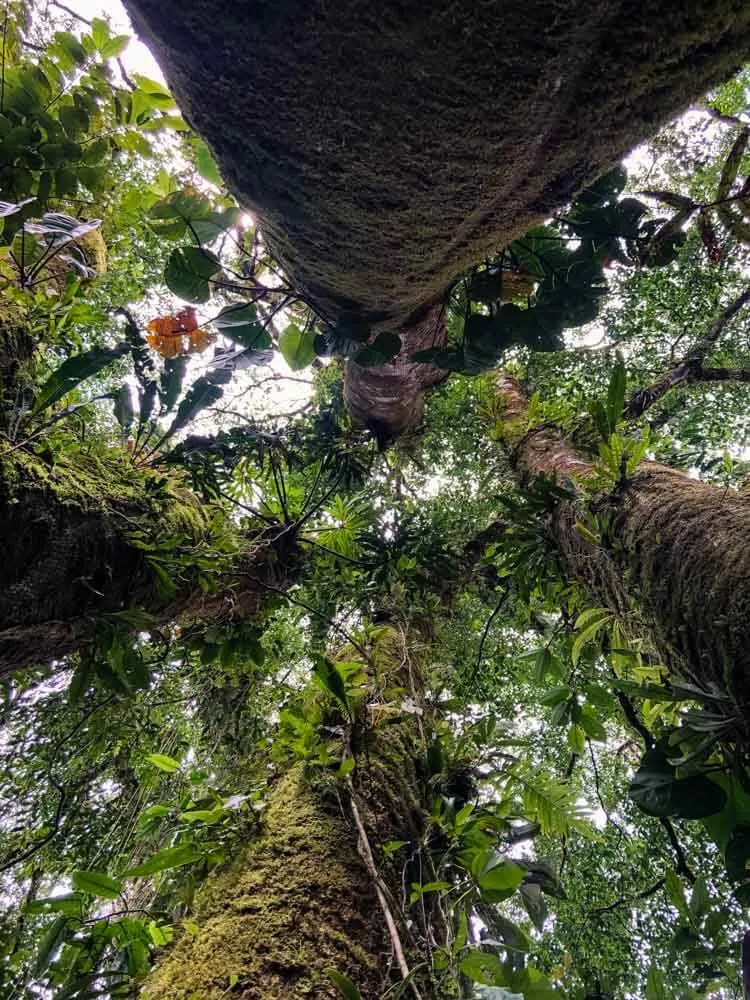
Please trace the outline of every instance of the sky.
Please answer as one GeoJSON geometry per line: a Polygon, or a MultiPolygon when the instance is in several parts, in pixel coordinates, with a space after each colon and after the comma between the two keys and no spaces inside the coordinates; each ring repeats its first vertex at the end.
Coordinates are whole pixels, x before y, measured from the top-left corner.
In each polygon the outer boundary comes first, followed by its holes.
{"type": "MultiPolygon", "coordinates": [[[[98,16],[105,16],[117,32],[132,34],[132,28],[122,3],[117,0],[65,0],[65,6],[88,20],[98,16]]],[[[156,61],[144,44],[132,37],[122,61],[129,70],[140,73],[156,80],[163,81],[164,77],[156,61]]],[[[60,11],[60,15],[64,17],[64,12],[60,11]]]]}

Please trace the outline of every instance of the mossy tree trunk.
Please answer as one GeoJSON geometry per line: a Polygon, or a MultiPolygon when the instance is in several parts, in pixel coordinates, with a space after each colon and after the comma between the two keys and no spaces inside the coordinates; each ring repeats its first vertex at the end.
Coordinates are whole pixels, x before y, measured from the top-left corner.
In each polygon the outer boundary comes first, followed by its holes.
{"type": "MultiPolygon", "coordinates": [[[[586,586],[595,602],[624,617],[636,613],[650,632],[665,662],[676,674],[705,686],[715,684],[737,702],[745,718],[750,719],[750,494],[698,482],[677,470],[644,461],[632,476],[607,495],[556,506],[545,525],[559,555],[564,574],[586,586]],[[588,507],[602,527],[601,545],[592,544],[578,529],[588,507]]],[[[497,377],[498,392],[504,404],[501,417],[505,445],[522,480],[530,482],[540,475],[555,475],[558,480],[584,484],[593,472],[592,464],[566,442],[560,432],[548,426],[526,430],[526,398],[520,383],[507,375],[497,377]]]]}
{"type": "MultiPolygon", "coordinates": [[[[507,0],[503,3],[342,0],[332,3],[280,0],[126,0],[136,28],[156,55],[185,114],[214,151],[226,180],[241,203],[257,214],[270,245],[296,286],[329,322],[404,332],[404,358],[411,348],[412,333],[458,275],[514,239],[656,130],[661,123],[727,77],[745,59],[750,43],[750,7],[742,0],[597,0],[507,0]]],[[[366,419],[399,432],[405,415],[394,378],[386,393],[369,395],[362,369],[351,369],[351,397],[367,404],[366,419]]],[[[414,372],[404,371],[402,392],[412,392],[414,372]]],[[[420,406],[406,407],[418,419],[420,406]]]]}
{"type": "Polygon", "coordinates": [[[237,552],[229,559],[215,592],[204,592],[189,562],[191,551],[207,556],[211,554],[212,529],[196,498],[176,481],[166,488],[155,485],[164,477],[134,467],[124,454],[69,455],[53,464],[21,450],[0,458],[0,551],[4,556],[0,572],[0,677],[26,665],[46,663],[68,655],[96,630],[97,616],[135,609],[146,611],[155,626],[172,621],[214,623],[255,617],[261,608],[270,588],[286,589],[295,577],[298,554],[293,532],[265,532],[237,538],[237,552]],[[169,596],[155,570],[157,561],[177,591],[169,596]],[[170,554],[177,560],[170,570],[170,554]]]}
{"type": "MultiPolygon", "coordinates": [[[[194,919],[200,929],[194,934],[183,933],[147,982],[143,995],[150,1000],[215,1000],[228,995],[246,1000],[288,1000],[311,996],[336,1000],[342,996],[326,972],[331,968],[354,983],[365,1000],[376,1000],[402,979],[415,958],[403,920],[402,864],[390,861],[380,846],[395,839],[416,844],[426,829],[429,808],[423,737],[413,716],[379,710],[379,692],[403,681],[405,653],[401,631],[388,626],[377,629],[367,666],[371,692],[355,719],[337,724],[347,732],[342,741],[331,743],[332,752],[349,752],[357,761],[353,773],[345,779],[335,777],[337,768],[293,763],[271,792],[262,833],[226,869],[209,878],[200,895],[194,919]]],[[[418,995],[431,998],[429,986],[418,995]]],[[[354,654],[350,648],[344,658],[350,662],[354,654]]]]}

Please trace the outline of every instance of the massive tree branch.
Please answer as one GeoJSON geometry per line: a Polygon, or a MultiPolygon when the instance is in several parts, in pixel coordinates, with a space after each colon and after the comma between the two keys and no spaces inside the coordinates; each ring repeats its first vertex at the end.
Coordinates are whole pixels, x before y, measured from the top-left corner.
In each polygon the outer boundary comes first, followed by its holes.
{"type": "MultiPolygon", "coordinates": [[[[508,243],[654,131],[660,123],[724,79],[743,61],[750,41],[750,8],[740,0],[696,0],[691,4],[602,0],[596,3],[513,0],[503,4],[418,3],[413,0],[342,0],[336,4],[295,0],[127,0],[136,27],[156,54],[182,109],[216,154],[227,182],[242,203],[258,215],[268,242],[294,283],[327,319],[353,318],[377,330],[410,331],[425,309],[440,302],[456,277],[508,243]]],[[[383,398],[355,372],[349,376],[349,395],[361,419],[401,431],[405,413],[419,415],[419,405],[391,407],[413,375],[408,368],[392,377],[383,398]]]]}

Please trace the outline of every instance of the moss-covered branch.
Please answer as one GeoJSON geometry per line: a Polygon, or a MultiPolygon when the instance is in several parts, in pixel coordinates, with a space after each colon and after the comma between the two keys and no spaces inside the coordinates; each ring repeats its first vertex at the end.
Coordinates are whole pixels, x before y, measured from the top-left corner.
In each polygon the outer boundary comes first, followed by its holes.
{"type": "MultiPolygon", "coordinates": [[[[548,519],[547,528],[566,574],[584,584],[597,604],[611,608],[616,614],[625,614],[639,608],[666,663],[675,672],[702,684],[716,684],[739,702],[745,715],[750,714],[750,495],[701,483],[676,470],[647,461],[610,493],[576,503],[561,503],[548,519]],[[578,529],[587,504],[603,527],[601,544],[594,544],[578,529]]],[[[592,476],[593,465],[572,448],[557,429],[547,426],[526,431],[523,421],[525,402],[521,386],[513,379],[502,375],[497,381],[499,394],[506,402],[505,444],[521,477],[530,480],[541,474],[583,484],[592,476]]]]}
{"type": "MultiPolygon", "coordinates": [[[[227,3],[223,0],[127,0],[136,27],[158,59],[185,115],[209,144],[240,203],[257,213],[270,246],[303,296],[331,321],[411,332],[427,307],[437,304],[456,277],[527,230],[709,88],[725,80],[743,61],[750,45],[750,8],[741,0],[696,0],[690,2],[511,0],[502,4],[349,0],[323,6],[292,0],[227,3]]],[[[390,381],[384,406],[374,386],[350,394],[363,418],[397,430],[398,395],[411,393],[414,373],[409,368],[390,381]]],[[[405,409],[418,414],[418,402],[405,409]]]]}
{"type": "Polygon", "coordinates": [[[223,567],[212,549],[216,527],[196,497],[175,477],[134,466],[124,452],[70,451],[54,460],[21,449],[7,450],[0,458],[0,549],[4,556],[0,572],[0,676],[25,665],[59,659],[76,649],[83,637],[95,628],[97,615],[139,608],[151,614],[155,624],[178,620],[211,622],[247,618],[257,614],[265,599],[264,580],[279,588],[288,586],[295,568],[296,545],[293,533],[263,531],[252,537],[236,535],[236,550],[225,556],[223,567]],[[224,571],[214,592],[200,587],[198,577],[210,558],[224,571]]]}

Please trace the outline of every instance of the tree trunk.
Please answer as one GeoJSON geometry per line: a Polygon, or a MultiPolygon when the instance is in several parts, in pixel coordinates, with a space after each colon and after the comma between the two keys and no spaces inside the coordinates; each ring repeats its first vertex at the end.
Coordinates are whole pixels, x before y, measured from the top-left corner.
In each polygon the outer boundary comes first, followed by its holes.
{"type": "MultiPolygon", "coordinates": [[[[560,557],[564,573],[582,583],[591,592],[592,600],[621,616],[639,609],[666,664],[677,674],[704,686],[714,684],[735,700],[746,718],[750,712],[750,494],[700,483],[677,470],[645,461],[628,480],[609,494],[585,502],[605,527],[600,546],[588,542],[577,529],[585,508],[583,503],[562,503],[551,513],[546,526],[560,557]]],[[[496,381],[503,406],[504,442],[521,477],[528,482],[542,474],[584,484],[593,466],[575,451],[553,427],[525,430],[526,398],[517,380],[501,374],[496,381]]]]}
{"type": "MultiPolygon", "coordinates": [[[[511,0],[502,4],[351,0],[324,4],[285,0],[126,0],[136,28],[155,53],[185,114],[214,151],[226,180],[242,205],[258,214],[266,238],[293,282],[326,320],[353,319],[377,330],[409,331],[426,307],[439,303],[456,277],[527,230],[650,134],[665,120],[727,77],[745,58],[750,42],[750,6],[742,0],[696,0],[690,2],[511,0]]],[[[356,395],[369,420],[391,423],[364,389],[356,395]]]]}
{"type": "Polygon", "coordinates": [[[443,320],[443,308],[438,306],[427,310],[420,320],[401,332],[402,347],[400,355],[389,364],[367,368],[350,361],[346,364],[344,382],[344,396],[349,413],[355,421],[371,430],[382,443],[386,443],[417,427],[422,420],[424,391],[445,380],[450,373],[430,364],[416,363],[407,360],[412,353],[446,344],[447,334],[443,320]]]}
{"type": "MultiPolygon", "coordinates": [[[[351,778],[337,779],[334,769],[294,764],[272,791],[261,836],[226,869],[211,877],[201,892],[195,918],[200,930],[194,935],[184,933],[147,982],[144,994],[148,1000],[216,1000],[228,994],[246,1000],[288,1000],[310,996],[340,1000],[341,995],[326,972],[332,968],[355,984],[365,1000],[377,1000],[403,977],[410,952],[398,928],[401,916],[402,866],[387,859],[379,846],[391,840],[417,841],[423,833],[429,809],[422,804],[427,787],[420,769],[425,752],[413,717],[384,712],[379,718],[375,700],[357,721],[337,725],[348,732],[343,741],[357,761],[351,778]],[[393,953],[403,947],[402,962],[393,953]]],[[[401,633],[383,626],[375,637],[369,670],[375,668],[381,686],[398,683],[405,659],[401,633]]],[[[371,672],[373,696],[379,685],[371,672]]]]}
{"type": "Polygon", "coordinates": [[[251,617],[258,613],[269,585],[280,590],[288,586],[296,565],[296,542],[292,532],[260,533],[254,538],[240,539],[240,551],[229,566],[220,594],[204,593],[189,563],[191,550],[209,555],[212,535],[209,521],[198,500],[180,482],[134,466],[124,454],[69,454],[54,464],[22,448],[0,455],[0,551],[4,556],[0,580],[0,677],[26,665],[56,661],[74,651],[95,626],[97,616],[137,608],[153,616],[154,625],[176,620],[213,622],[251,617]],[[173,598],[165,594],[149,556],[160,563],[177,592],[173,598]],[[170,556],[186,555],[187,565],[170,566],[170,556]]]}

